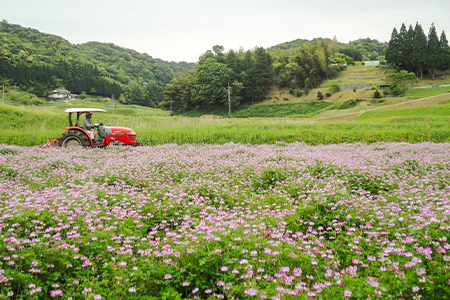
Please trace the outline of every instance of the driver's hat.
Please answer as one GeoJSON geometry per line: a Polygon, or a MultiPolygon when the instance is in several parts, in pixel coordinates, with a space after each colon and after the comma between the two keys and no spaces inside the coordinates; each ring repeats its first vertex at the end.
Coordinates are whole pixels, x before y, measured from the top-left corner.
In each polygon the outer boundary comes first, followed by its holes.
{"type": "Polygon", "coordinates": [[[93,115],[91,114],[93,113],[87,112],[86,113],[86,117],[93,115]]]}

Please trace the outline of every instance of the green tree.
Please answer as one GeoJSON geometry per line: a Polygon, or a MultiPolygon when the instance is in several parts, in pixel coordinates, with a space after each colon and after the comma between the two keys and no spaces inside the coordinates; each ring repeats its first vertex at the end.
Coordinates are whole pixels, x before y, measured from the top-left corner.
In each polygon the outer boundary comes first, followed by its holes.
{"type": "Polygon", "coordinates": [[[448,70],[450,67],[450,48],[444,31],[442,31],[440,38],[441,57],[440,62],[439,68],[443,71],[443,80],[444,78],[444,71],[448,70]]]}
{"type": "Polygon", "coordinates": [[[398,87],[403,91],[405,91],[408,86],[419,82],[419,80],[413,72],[409,72],[405,70],[400,70],[402,71],[396,71],[392,73],[389,77],[392,81],[392,84],[397,86],[398,87]]]}
{"type": "Polygon", "coordinates": [[[204,64],[198,65],[196,83],[197,95],[194,100],[194,104],[198,107],[203,107],[217,105],[226,102],[226,96],[227,86],[230,80],[232,74],[232,70],[222,63],[217,62],[216,58],[209,58],[204,64]]]}
{"type": "Polygon", "coordinates": [[[391,38],[388,45],[388,49],[386,51],[386,60],[389,65],[396,67],[400,66],[401,62],[400,61],[400,43],[401,41],[398,33],[395,27],[391,35],[391,38]]]}
{"type": "Polygon", "coordinates": [[[438,36],[434,24],[432,24],[428,35],[427,54],[427,65],[431,72],[433,80],[435,79],[435,73],[436,69],[440,67],[441,53],[441,48],[438,36]]]}
{"type": "Polygon", "coordinates": [[[411,62],[418,75],[420,72],[420,78],[423,79],[423,70],[426,66],[427,48],[427,38],[420,24],[417,21],[414,31],[413,48],[413,52],[411,58],[411,62]]]}
{"type": "Polygon", "coordinates": [[[340,87],[337,81],[333,80],[329,82],[327,86],[329,89],[329,91],[335,93],[340,92],[340,87]]]}
{"type": "Polygon", "coordinates": [[[126,104],[126,100],[124,94],[123,93],[121,94],[120,95],[118,99],[119,103],[126,104]]]}
{"type": "Polygon", "coordinates": [[[87,96],[85,91],[82,91],[82,92],[79,96],[80,99],[86,99],[87,96]]]}

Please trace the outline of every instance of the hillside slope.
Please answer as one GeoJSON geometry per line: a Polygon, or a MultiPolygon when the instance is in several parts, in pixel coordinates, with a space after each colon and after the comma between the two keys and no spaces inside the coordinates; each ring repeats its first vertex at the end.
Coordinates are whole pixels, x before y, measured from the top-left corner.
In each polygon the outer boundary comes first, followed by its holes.
{"type": "Polygon", "coordinates": [[[12,85],[16,84],[21,90],[31,92],[40,97],[44,97],[55,88],[65,88],[78,95],[83,91],[96,95],[109,96],[113,94],[118,98],[123,93],[125,102],[150,106],[154,106],[162,100],[165,85],[173,78],[185,74],[193,68],[194,64],[169,62],[114,45],[95,42],[78,45],[74,45],[63,38],[58,36],[39,32],[38,30],[14,24],[10,24],[5,20],[0,23],[0,77],[8,79],[6,83],[12,85]]]}

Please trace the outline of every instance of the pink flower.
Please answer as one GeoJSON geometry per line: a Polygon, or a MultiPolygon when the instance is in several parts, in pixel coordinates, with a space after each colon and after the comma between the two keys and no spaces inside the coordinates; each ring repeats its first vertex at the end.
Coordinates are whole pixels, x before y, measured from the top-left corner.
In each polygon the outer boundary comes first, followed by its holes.
{"type": "Polygon", "coordinates": [[[217,286],[225,286],[225,283],[223,281],[219,281],[217,284],[217,286]]]}
{"type": "Polygon", "coordinates": [[[243,292],[248,295],[253,296],[257,295],[259,292],[259,291],[253,288],[249,288],[251,289],[247,289],[243,292]]]}
{"type": "Polygon", "coordinates": [[[318,266],[318,263],[316,261],[312,261],[311,264],[311,266],[318,266]]]}
{"type": "Polygon", "coordinates": [[[221,269],[221,271],[225,272],[228,271],[228,267],[226,266],[222,266],[221,269]]]}
{"type": "Polygon", "coordinates": [[[302,275],[302,269],[300,268],[295,268],[293,271],[294,276],[299,277],[302,275]]]}
{"type": "Polygon", "coordinates": [[[166,274],[164,278],[164,279],[168,280],[166,279],[170,279],[173,277],[169,274],[166,274]]]}
{"type": "Polygon", "coordinates": [[[95,295],[93,299],[96,300],[101,300],[102,298],[103,297],[99,294],[95,295]]]}
{"type": "Polygon", "coordinates": [[[374,291],[374,295],[380,296],[381,295],[381,291],[375,290],[374,291]]]}
{"type": "Polygon", "coordinates": [[[63,292],[62,291],[58,289],[59,290],[55,290],[51,291],[50,296],[53,297],[57,297],[61,296],[61,297],[63,296],[63,292]]]}
{"type": "Polygon", "coordinates": [[[197,287],[193,289],[192,292],[194,295],[199,289],[197,287]]]}
{"type": "Polygon", "coordinates": [[[127,265],[128,264],[124,261],[122,261],[119,263],[119,267],[126,267],[127,265]]]}
{"type": "Polygon", "coordinates": [[[315,298],[316,297],[316,293],[312,291],[308,291],[307,294],[309,297],[315,298]]]}
{"type": "Polygon", "coordinates": [[[350,297],[352,295],[352,291],[351,291],[347,289],[345,290],[344,291],[344,296],[346,297],[350,297]]]}
{"type": "Polygon", "coordinates": [[[185,283],[184,281],[182,285],[185,286],[189,286],[190,283],[186,281],[185,283]]]}
{"type": "Polygon", "coordinates": [[[136,293],[136,287],[132,287],[127,290],[131,293],[136,293]]]}

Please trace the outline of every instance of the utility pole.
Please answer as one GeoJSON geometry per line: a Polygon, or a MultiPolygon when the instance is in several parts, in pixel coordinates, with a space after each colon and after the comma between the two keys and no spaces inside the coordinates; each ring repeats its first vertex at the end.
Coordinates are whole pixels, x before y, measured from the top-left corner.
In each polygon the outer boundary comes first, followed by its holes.
{"type": "Polygon", "coordinates": [[[111,99],[112,97],[113,105],[113,113],[114,115],[114,110],[115,106],[114,101],[114,94],[112,94],[111,99]]]}
{"type": "Polygon", "coordinates": [[[227,87],[228,95],[228,101],[229,111],[228,116],[230,120],[231,114],[231,102],[230,93],[232,88],[229,86],[229,82],[228,85],[228,89],[227,87]]]}
{"type": "Polygon", "coordinates": [[[170,104],[170,115],[172,115],[172,103],[174,102],[171,97],[169,101],[168,101],[170,104]]]}

